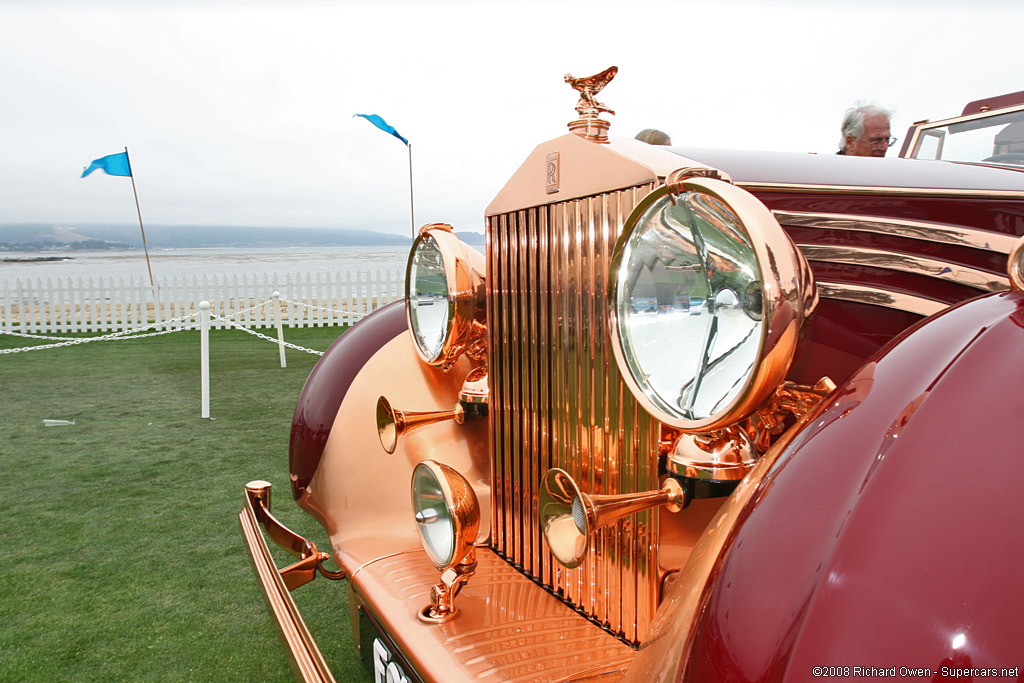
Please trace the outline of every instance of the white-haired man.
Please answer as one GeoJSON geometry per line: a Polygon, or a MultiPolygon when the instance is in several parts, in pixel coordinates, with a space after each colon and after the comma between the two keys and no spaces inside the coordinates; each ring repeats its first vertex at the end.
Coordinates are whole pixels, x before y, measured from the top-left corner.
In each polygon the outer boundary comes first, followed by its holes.
{"type": "Polygon", "coordinates": [[[850,108],[845,112],[841,127],[840,149],[838,155],[884,157],[887,151],[895,142],[895,138],[891,137],[890,126],[891,111],[875,105],[864,105],[850,108]]]}

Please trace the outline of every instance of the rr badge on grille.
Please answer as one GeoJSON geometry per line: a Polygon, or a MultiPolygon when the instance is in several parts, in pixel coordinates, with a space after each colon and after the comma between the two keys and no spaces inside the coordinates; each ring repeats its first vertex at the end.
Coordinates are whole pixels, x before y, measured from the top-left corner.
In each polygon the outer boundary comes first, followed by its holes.
{"type": "Polygon", "coordinates": [[[546,191],[548,195],[559,192],[559,152],[552,152],[547,155],[546,160],[546,191]]]}

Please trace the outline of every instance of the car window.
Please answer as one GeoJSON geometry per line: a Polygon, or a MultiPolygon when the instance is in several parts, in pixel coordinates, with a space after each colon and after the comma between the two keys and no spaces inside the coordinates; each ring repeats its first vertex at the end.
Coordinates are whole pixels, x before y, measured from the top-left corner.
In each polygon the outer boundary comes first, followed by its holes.
{"type": "Polygon", "coordinates": [[[921,159],[984,162],[1024,165],[1024,111],[1014,111],[981,118],[950,122],[943,125],[925,126],[920,130],[909,157],[921,159]]]}

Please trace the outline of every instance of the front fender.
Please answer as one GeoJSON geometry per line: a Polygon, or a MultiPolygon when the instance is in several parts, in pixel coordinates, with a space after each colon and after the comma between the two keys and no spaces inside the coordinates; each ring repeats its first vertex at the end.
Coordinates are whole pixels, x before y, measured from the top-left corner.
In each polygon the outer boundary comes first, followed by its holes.
{"type": "Polygon", "coordinates": [[[318,466],[337,412],[359,370],[388,342],[407,331],[407,320],[403,301],[396,301],[370,314],[338,338],[328,349],[309,375],[299,396],[293,418],[289,447],[289,462],[293,496],[297,500],[302,497],[318,466]]]}
{"type": "Polygon", "coordinates": [[[316,451],[315,468],[307,465],[298,479],[293,448],[293,481],[304,484],[296,502],[321,522],[330,537],[335,562],[351,577],[369,562],[401,552],[423,553],[414,521],[409,487],[414,466],[428,457],[453,467],[470,481],[480,502],[482,535],[489,529],[490,494],[486,420],[472,420],[460,425],[451,420],[422,427],[399,438],[395,452],[389,455],[381,445],[376,426],[376,407],[379,396],[385,396],[397,410],[408,411],[440,411],[455,407],[464,381],[473,366],[464,356],[445,371],[421,362],[406,326],[404,308],[398,307],[382,315],[379,324],[349,346],[341,345],[347,336],[365,331],[362,323],[343,335],[337,349],[329,350],[330,363],[317,378],[312,375],[295,414],[309,415],[293,429],[293,446],[298,428],[316,434],[317,440],[305,439],[305,450],[316,451]],[[389,318],[401,316],[399,332],[389,318]]]}
{"type": "Polygon", "coordinates": [[[916,668],[939,672],[942,667],[1018,667],[1024,588],[1018,577],[1024,554],[1019,538],[1024,522],[1020,491],[1024,478],[1020,442],[1024,421],[1024,362],[1024,296],[1010,291],[973,300],[926,321],[856,373],[775,462],[741,516],[707,588],[688,651],[681,654],[684,681],[749,681],[808,680],[815,667],[916,668]]]}

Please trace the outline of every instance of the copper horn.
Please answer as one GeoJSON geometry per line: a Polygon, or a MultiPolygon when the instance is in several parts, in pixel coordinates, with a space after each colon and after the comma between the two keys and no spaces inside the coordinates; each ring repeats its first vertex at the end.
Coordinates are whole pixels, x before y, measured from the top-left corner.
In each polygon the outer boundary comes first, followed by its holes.
{"type": "Polygon", "coordinates": [[[488,394],[487,371],[485,367],[479,367],[471,370],[464,381],[459,393],[459,400],[453,408],[447,410],[416,412],[395,410],[385,396],[379,397],[376,409],[376,424],[382,447],[389,454],[393,454],[397,446],[398,438],[408,432],[430,424],[451,420],[461,425],[466,421],[487,416],[488,412],[488,394]]]}
{"type": "Polygon", "coordinates": [[[661,489],[654,491],[616,495],[591,495],[582,492],[570,475],[561,469],[554,468],[545,473],[540,492],[539,505],[542,530],[549,547],[558,562],[570,569],[580,565],[589,550],[589,537],[595,530],[612,523],[623,517],[649,508],[664,505],[670,512],[678,512],[686,505],[685,493],[678,481],[670,477],[666,479],[661,489]]]}
{"type": "Polygon", "coordinates": [[[463,424],[465,413],[461,403],[457,403],[451,410],[413,412],[394,409],[386,397],[382,396],[378,400],[376,410],[376,422],[378,434],[383,448],[389,454],[393,454],[397,446],[398,438],[408,432],[424,426],[453,419],[458,424],[463,424]]]}

